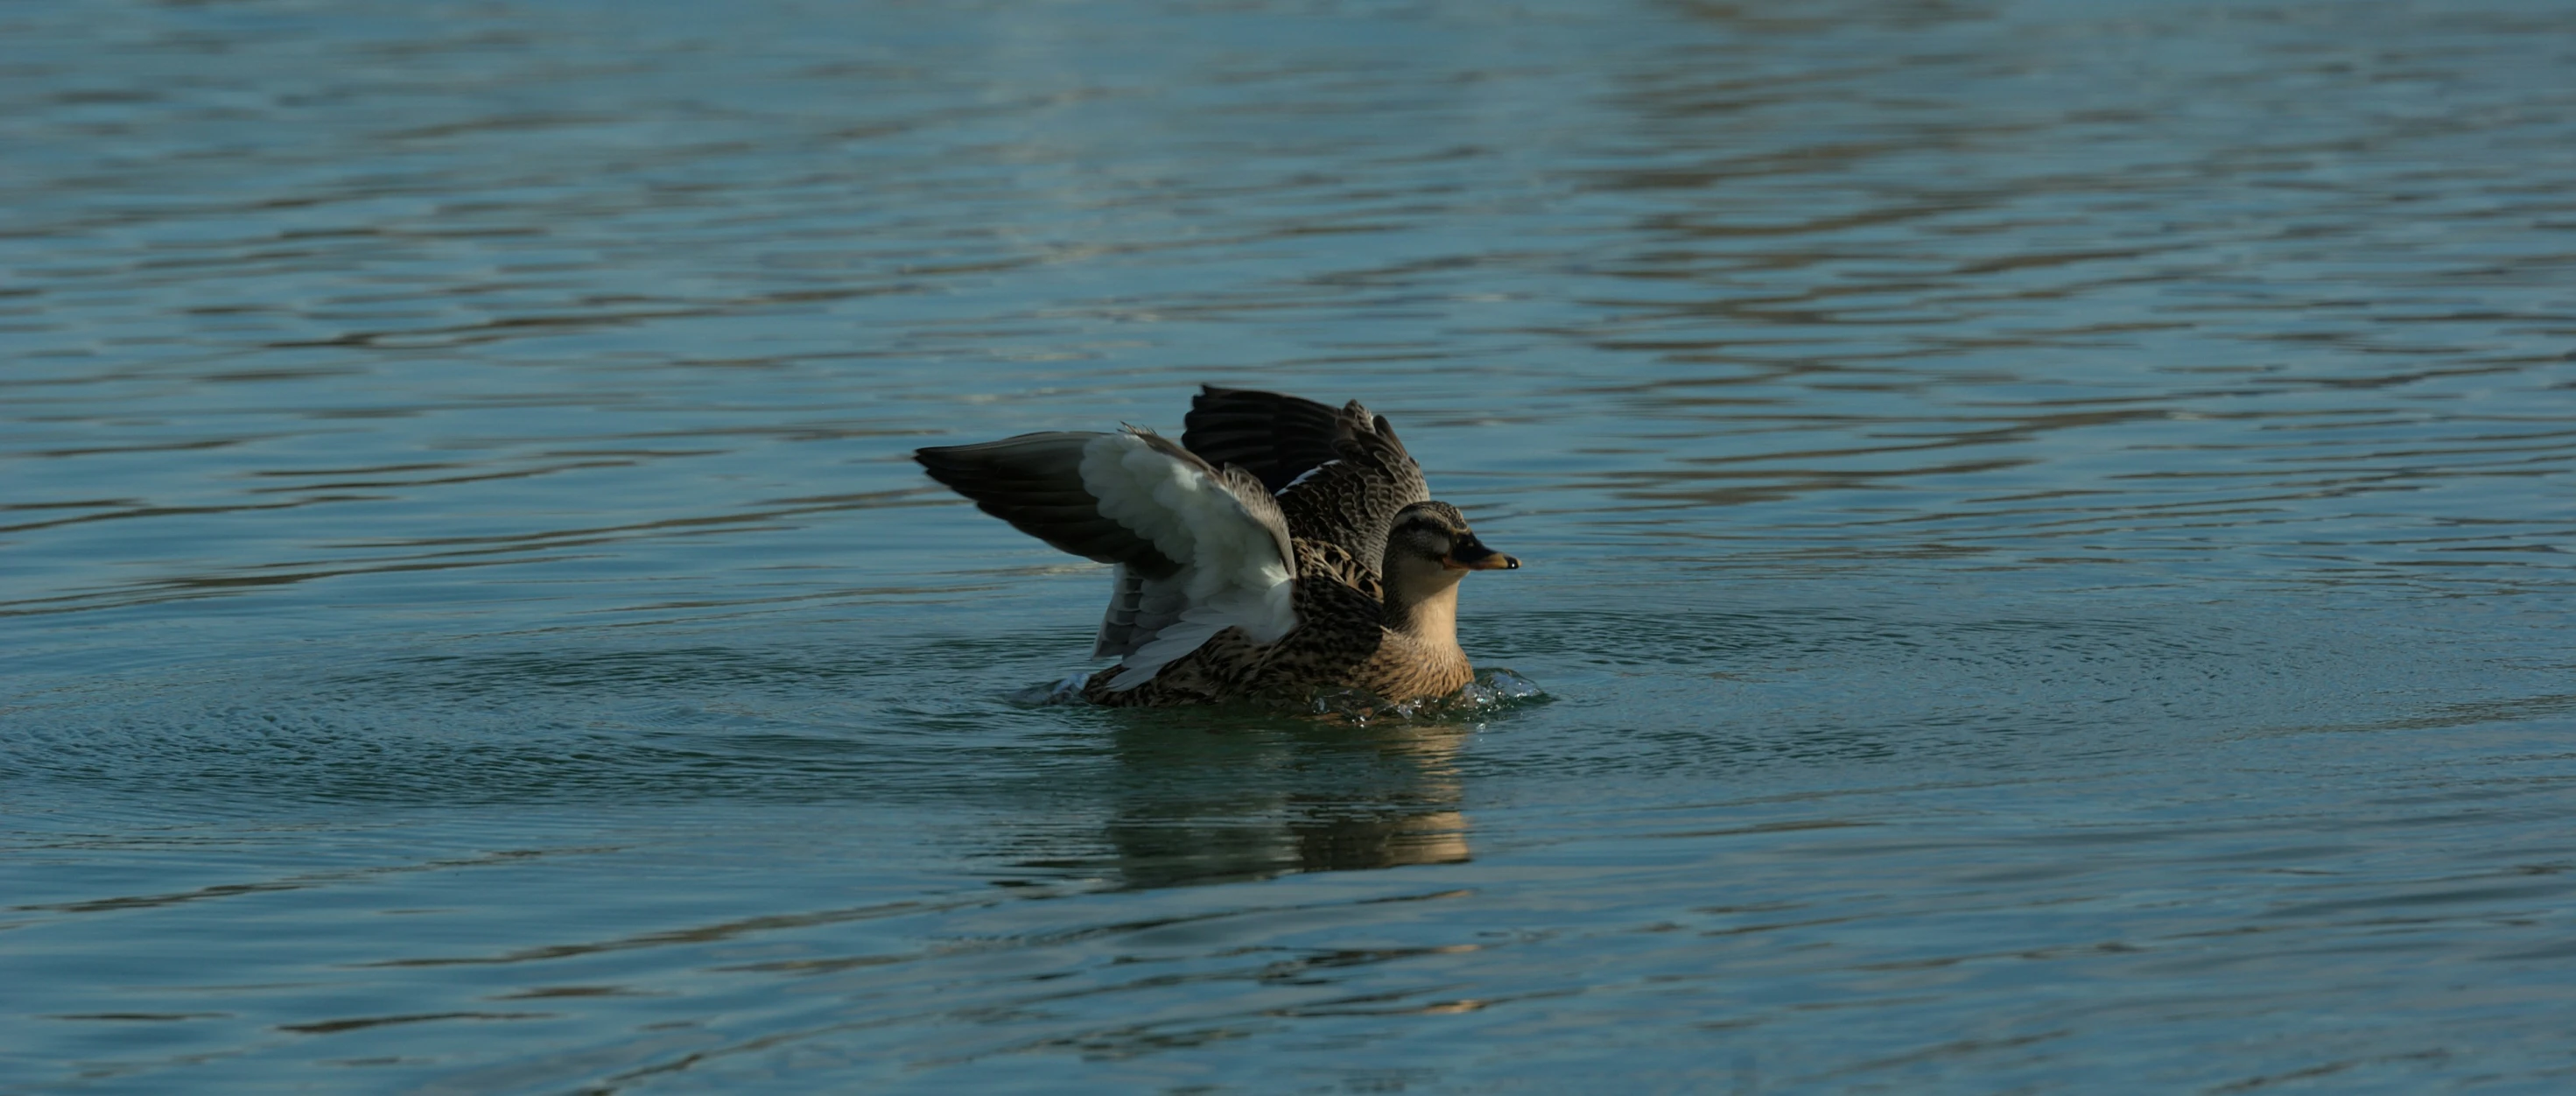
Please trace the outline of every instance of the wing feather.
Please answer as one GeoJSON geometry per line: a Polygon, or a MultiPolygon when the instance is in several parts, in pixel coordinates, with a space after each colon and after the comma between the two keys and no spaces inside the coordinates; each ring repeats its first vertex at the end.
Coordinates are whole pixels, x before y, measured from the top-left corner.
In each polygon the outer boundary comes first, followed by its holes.
{"type": "Polygon", "coordinates": [[[1064,431],[1027,434],[980,444],[922,448],[914,454],[930,476],[975,502],[981,509],[1063,551],[1102,562],[1122,565],[1148,577],[1166,577],[1180,570],[1182,562],[1160,551],[1152,540],[1101,511],[1098,499],[1087,491],[1079,472],[1086,446],[1108,434],[1064,431]]]}
{"type": "Polygon", "coordinates": [[[1183,439],[1189,449],[1212,462],[1237,465],[1254,472],[1276,494],[1288,530],[1298,539],[1329,543],[1343,548],[1372,581],[1380,576],[1387,526],[1403,507],[1430,497],[1420,468],[1387,420],[1354,401],[1337,410],[1313,401],[1277,393],[1207,386],[1194,400],[1183,439]]]}
{"type": "MultiPolygon", "coordinates": [[[[1178,585],[1179,610],[1170,622],[1144,632],[1146,603],[1158,601],[1167,612],[1175,598],[1153,580],[1136,584],[1136,616],[1118,638],[1131,648],[1110,689],[1131,689],[1151,679],[1166,664],[1191,652],[1228,627],[1241,627],[1255,643],[1272,643],[1295,626],[1291,560],[1284,517],[1256,476],[1239,469],[1218,469],[1161,436],[1133,429],[1087,442],[1081,466],[1082,481],[1103,513],[1152,543],[1159,553],[1184,562],[1166,581],[1178,585]]],[[[1123,587],[1112,607],[1113,618],[1128,598],[1123,587]]],[[[1104,625],[1104,643],[1113,629],[1104,625]]]]}
{"type": "Polygon", "coordinates": [[[1068,552],[1116,565],[1112,597],[1096,638],[1095,653],[1125,658],[1111,689],[1132,689],[1228,628],[1241,628],[1255,643],[1270,644],[1294,628],[1292,553],[1285,515],[1256,472],[1215,466],[1168,439],[1131,427],[1119,433],[1067,432],[1032,434],[976,445],[924,448],[915,455],[932,477],[1022,530],[1068,552]]]}
{"type": "Polygon", "coordinates": [[[1339,457],[1338,443],[1349,436],[1352,424],[1345,412],[1317,402],[1273,392],[1203,386],[1186,417],[1182,445],[1214,465],[1242,467],[1258,476],[1270,492],[1277,493],[1314,468],[1339,457]]]}
{"type": "Polygon", "coordinates": [[[1188,607],[1184,584],[1176,578],[1153,579],[1122,565],[1116,572],[1112,598],[1095,641],[1094,657],[1126,657],[1178,620],[1188,607]]]}

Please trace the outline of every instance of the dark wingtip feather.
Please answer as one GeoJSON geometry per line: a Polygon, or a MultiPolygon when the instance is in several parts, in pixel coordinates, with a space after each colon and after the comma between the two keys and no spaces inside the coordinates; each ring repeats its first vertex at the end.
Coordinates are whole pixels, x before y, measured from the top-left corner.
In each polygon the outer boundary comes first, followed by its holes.
{"type": "Polygon", "coordinates": [[[969,445],[921,447],[912,455],[930,477],[970,500],[986,512],[1059,549],[1104,563],[1120,563],[1157,578],[1178,571],[1179,564],[1160,553],[1150,542],[1098,512],[1098,502],[1082,485],[1079,468],[1083,448],[1097,433],[1046,432],[969,445]]]}
{"type": "Polygon", "coordinates": [[[1185,420],[1183,445],[1211,464],[1239,466],[1259,477],[1268,491],[1277,492],[1305,472],[1338,456],[1336,446],[1348,436],[1352,425],[1345,413],[1315,401],[1273,392],[1203,385],[1185,420]]]}

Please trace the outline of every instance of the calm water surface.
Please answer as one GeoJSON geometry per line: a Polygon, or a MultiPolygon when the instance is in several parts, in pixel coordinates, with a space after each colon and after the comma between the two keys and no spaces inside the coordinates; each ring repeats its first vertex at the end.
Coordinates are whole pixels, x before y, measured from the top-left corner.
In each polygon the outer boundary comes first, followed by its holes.
{"type": "Polygon", "coordinates": [[[2576,13],[2560,2],[1103,3],[61,3],[0,8],[0,1006],[0,1090],[16,1093],[1278,1092],[2559,1091],[2576,1084],[2576,649],[2576,13]],[[1013,705],[1009,693],[1080,668],[1107,579],[935,490],[904,457],[913,446],[1127,421],[1171,427],[1202,380],[1365,400],[1397,421],[1443,495],[1529,568],[1467,583],[1467,648],[1544,685],[1545,700],[1396,725],[1013,705]]]}

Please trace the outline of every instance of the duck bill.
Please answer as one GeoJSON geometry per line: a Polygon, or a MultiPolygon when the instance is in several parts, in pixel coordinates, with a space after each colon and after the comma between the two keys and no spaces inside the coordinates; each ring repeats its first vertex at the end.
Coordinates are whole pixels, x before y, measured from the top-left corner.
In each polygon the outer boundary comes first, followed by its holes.
{"type": "Polygon", "coordinates": [[[1516,557],[1494,551],[1471,536],[1461,540],[1442,561],[1444,566],[1453,570],[1480,570],[1517,569],[1522,565],[1516,557]]]}

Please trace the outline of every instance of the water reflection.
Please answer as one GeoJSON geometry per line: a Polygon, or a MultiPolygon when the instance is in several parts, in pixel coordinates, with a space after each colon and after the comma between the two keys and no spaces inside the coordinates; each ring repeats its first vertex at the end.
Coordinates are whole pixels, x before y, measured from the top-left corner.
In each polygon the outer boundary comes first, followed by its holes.
{"type": "MultiPolygon", "coordinates": [[[[1181,720],[1154,720],[1118,728],[1112,735],[1116,790],[1102,831],[1114,853],[1107,864],[1126,885],[1144,887],[1223,882],[1302,872],[1359,870],[1469,861],[1472,855],[1457,753],[1475,730],[1472,724],[1427,722],[1351,726],[1303,721],[1219,730],[1181,720]]],[[[1104,865],[1078,861],[1045,866],[1097,870],[1104,865]]]]}

